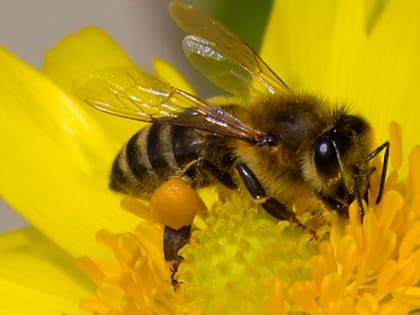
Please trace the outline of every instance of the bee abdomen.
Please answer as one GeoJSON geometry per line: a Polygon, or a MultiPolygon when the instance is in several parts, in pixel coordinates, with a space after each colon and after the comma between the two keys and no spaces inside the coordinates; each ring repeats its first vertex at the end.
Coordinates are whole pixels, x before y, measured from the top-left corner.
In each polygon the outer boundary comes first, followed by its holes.
{"type": "Polygon", "coordinates": [[[153,191],[155,189],[170,177],[179,175],[187,164],[199,158],[204,144],[204,139],[196,133],[193,129],[184,127],[165,125],[152,125],[144,128],[134,135],[122,149],[116,158],[113,164],[111,173],[110,188],[116,191],[137,196],[141,198],[148,198],[153,191]]]}

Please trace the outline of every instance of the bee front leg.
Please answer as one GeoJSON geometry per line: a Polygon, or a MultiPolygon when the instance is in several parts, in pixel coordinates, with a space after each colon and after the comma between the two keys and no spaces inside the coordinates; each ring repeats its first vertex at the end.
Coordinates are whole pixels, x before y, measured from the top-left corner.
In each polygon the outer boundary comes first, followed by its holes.
{"type": "Polygon", "coordinates": [[[289,210],[285,205],[274,198],[267,196],[265,190],[253,172],[249,169],[247,165],[243,163],[239,163],[236,168],[245,186],[251,195],[255,200],[262,200],[261,206],[271,215],[276,218],[280,220],[287,220],[292,223],[298,226],[304,230],[308,232],[316,239],[316,232],[310,228],[300,222],[293,211],[289,210]]]}
{"type": "Polygon", "coordinates": [[[318,195],[318,198],[323,202],[326,207],[333,210],[337,212],[338,215],[344,218],[348,218],[349,215],[348,210],[348,206],[337,200],[333,198],[324,196],[318,195]]]}
{"type": "MultiPolygon", "coordinates": [[[[341,217],[347,219],[349,218],[349,206],[336,199],[329,197],[327,197],[321,196],[317,195],[327,208],[331,209],[336,212],[341,217]]],[[[360,218],[360,222],[363,223],[364,213],[365,215],[365,210],[362,203],[360,198],[359,202],[358,200],[360,212],[359,211],[360,218]]],[[[367,193],[363,198],[366,202],[367,204],[367,193]]]]}

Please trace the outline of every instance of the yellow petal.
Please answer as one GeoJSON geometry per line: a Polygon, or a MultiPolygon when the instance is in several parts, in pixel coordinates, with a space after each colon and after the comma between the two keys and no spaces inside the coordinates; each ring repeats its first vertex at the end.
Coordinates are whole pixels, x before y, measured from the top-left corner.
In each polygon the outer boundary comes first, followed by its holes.
{"type": "Polygon", "coordinates": [[[344,278],[351,274],[356,266],[358,250],[356,241],[350,236],[346,236],[341,239],[339,246],[337,248],[337,262],[341,263],[343,267],[343,272],[344,278]]]}
{"type": "Polygon", "coordinates": [[[364,53],[367,39],[365,34],[364,13],[364,0],[358,0],[354,1],[346,0],[341,2],[336,14],[333,35],[331,39],[332,43],[328,66],[326,70],[326,80],[321,87],[320,93],[335,101],[340,102],[345,101],[353,106],[349,91],[355,83],[352,81],[359,77],[360,66],[357,67],[364,53]]]}
{"type": "MultiPolygon", "coordinates": [[[[103,70],[134,65],[132,61],[114,40],[106,33],[98,28],[92,27],[88,27],[83,29],[78,33],[67,36],[53,48],[46,53],[43,72],[57,84],[70,94],[72,94],[75,82],[83,80],[91,73],[103,70]]],[[[81,107],[87,107],[86,111],[102,125],[110,138],[115,139],[122,144],[133,134],[139,129],[139,123],[137,122],[109,115],[103,113],[92,109],[84,102],[80,102],[81,107]]]]}
{"type": "Polygon", "coordinates": [[[54,311],[57,315],[62,312],[72,312],[77,311],[78,298],[82,295],[91,294],[94,290],[84,275],[75,267],[73,259],[52,243],[34,228],[27,228],[0,235],[0,260],[1,314],[24,314],[33,313],[38,308],[42,314],[49,314],[54,311]],[[43,310],[42,306],[47,306],[43,310]]]}
{"type": "Polygon", "coordinates": [[[311,314],[319,314],[319,307],[315,301],[315,297],[318,297],[319,293],[318,294],[318,289],[315,283],[310,281],[301,281],[296,283],[288,290],[290,298],[299,306],[305,311],[311,314]]]}
{"type": "Polygon", "coordinates": [[[410,287],[398,293],[398,297],[404,302],[410,305],[413,305],[418,306],[420,298],[420,288],[416,286],[417,287],[410,287]]]}
{"type": "Polygon", "coordinates": [[[338,273],[332,273],[323,278],[321,283],[320,290],[320,305],[325,306],[337,300],[342,297],[345,289],[345,282],[338,273]]]}
{"type": "Polygon", "coordinates": [[[109,68],[129,66],[134,64],[131,60],[114,40],[106,33],[100,29],[95,27],[88,27],[83,29],[78,33],[67,36],[53,48],[46,52],[43,68],[43,72],[62,88],[71,90],[74,81],[85,76],[90,73],[109,68]]]}
{"type": "Polygon", "coordinates": [[[368,293],[365,293],[359,300],[356,305],[356,312],[357,314],[366,315],[373,314],[377,311],[379,306],[378,303],[372,294],[368,293]]]}
{"type": "Polygon", "coordinates": [[[331,46],[331,39],[333,35],[337,2],[332,0],[311,1],[301,0],[295,1],[274,1],[271,16],[267,28],[261,51],[262,57],[266,60],[270,67],[284,79],[287,84],[294,88],[301,88],[315,90],[319,88],[324,80],[329,59],[331,46]]]}
{"type": "Polygon", "coordinates": [[[129,215],[119,211],[119,197],[111,193],[107,187],[109,168],[119,145],[112,142],[94,120],[68,96],[34,70],[4,50],[0,50],[0,94],[2,115],[0,115],[0,144],[4,151],[1,156],[0,171],[1,176],[0,189],[3,198],[43,233],[72,255],[79,256],[87,252],[102,255],[105,251],[99,251],[94,239],[97,230],[104,228],[114,231],[128,228],[134,226],[129,215]]]}
{"type": "Polygon", "coordinates": [[[4,279],[0,279],[1,312],[3,314],[23,315],[34,314],[52,315],[63,314],[81,315],[86,313],[81,311],[78,307],[77,302],[73,300],[64,299],[56,295],[48,293],[18,284],[4,279]]]}

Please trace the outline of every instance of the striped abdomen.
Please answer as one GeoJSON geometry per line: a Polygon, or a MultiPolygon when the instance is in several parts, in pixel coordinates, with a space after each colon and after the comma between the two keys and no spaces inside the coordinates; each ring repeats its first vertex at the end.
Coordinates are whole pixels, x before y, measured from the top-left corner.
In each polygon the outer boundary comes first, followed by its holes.
{"type": "Polygon", "coordinates": [[[150,125],[141,130],[133,136],[123,148],[114,161],[111,174],[110,186],[113,190],[143,198],[148,198],[153,191],[157,187],[170,177],[180,175],[188,164],[198,159],[203,155],[206,145],[206,137],[199,134],[193,129],[179,126],[163,125],[150,125]]]}

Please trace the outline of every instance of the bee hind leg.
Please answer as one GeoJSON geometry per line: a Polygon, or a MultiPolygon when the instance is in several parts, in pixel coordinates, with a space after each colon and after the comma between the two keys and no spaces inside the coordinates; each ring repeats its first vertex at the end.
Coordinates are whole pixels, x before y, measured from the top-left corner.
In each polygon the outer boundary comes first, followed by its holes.
{"type": "Polygon", "coordinates": [[[239,174],[245,186],[251,195],[255,200],[262,200],[261,206],[271,215],[279,220],[287,220],[292,223],[296,225],[300,228],[311,234],[313,238],[317,239],[316,233],[314,230],[300,222],[293,211],[289,210],[285,205],[274,198],[267,196],[265,190],[253,172],[249,169],[247,165],[243,163],[239,163],[236,167],[239,174]]]}
{"type": "Polygon", "coordinates": [[[176,291],[180,288],[182,282],[178,281],[175,277],[179,267],[184,257],[178,256],[177,260],[173,263],[172,264],[170,268],[171,274],[171,284],[173,287],[175,292],[176,291]]]}
{"type": "Polygon", "coordinates": [[[176,273],[178,269],[179,265],[184,258],[177,253],[181,248],[187,244],[190,237],[191,231],[191,226],[185,226],[180,229],[176,230],[169,227],[165,225],[163,245],[164,249],[164,257],[166,261],[174,261],[170,268],[171,274],[171,279],[172,285],[176,291],[180,284],[175,278],[176,273]]]}

